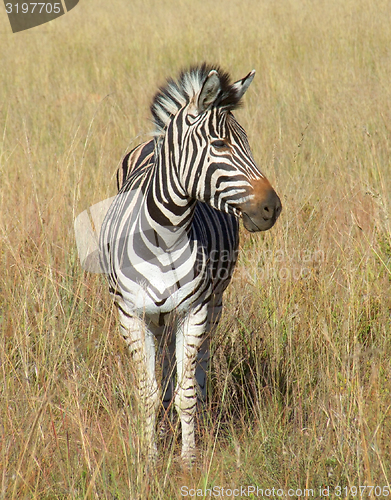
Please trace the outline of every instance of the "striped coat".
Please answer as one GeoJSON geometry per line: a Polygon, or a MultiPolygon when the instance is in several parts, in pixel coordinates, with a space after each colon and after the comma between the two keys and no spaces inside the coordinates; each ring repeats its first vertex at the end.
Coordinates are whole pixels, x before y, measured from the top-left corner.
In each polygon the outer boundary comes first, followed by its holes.
{"type": "Polygon", "coordinates": [[[156,95],[151,107],[155,128],[155,138],[137,147],[126,157],[118,175],[119,190],[104,220],[100,236],[101,261],[109,281],[110,291],[118,308],[122,333],[131,351],[137,371],[138,389],[145,413],[144,442],[151,455],[156,455],[155,430],[155,415],[159,403],[158,386],[155,374],[155,351],[158,346],[167,354],[164,358],[164,400],[166,408],[173,396],[182,425],[182,459],[188,463],[195,457],[194,418],[198,392],[205,397],[205,372],[208,361],[209,334],[218,322],[221,313],[223,293],[231,278],[238,252],[238,219],[242,217],[245,228],[252,232],[271,229],[281,211],[281,203],[273,188],[255,164],[245,132],[231,113],[239,104],[254,76],[254,71],[238,82],[231,83],[228,75],[217,68],[203,65],[182,74],[177,82],[170,80],[156,95]],[[175,390],[170,376],[174,371],[173,356],[175,352],[177,378],[175,390]]]}

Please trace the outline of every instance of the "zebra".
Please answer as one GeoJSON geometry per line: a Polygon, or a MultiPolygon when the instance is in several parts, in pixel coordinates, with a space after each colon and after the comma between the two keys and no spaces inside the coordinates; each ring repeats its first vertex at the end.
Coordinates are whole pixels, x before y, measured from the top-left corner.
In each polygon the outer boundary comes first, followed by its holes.
{"type": "Polygon", "coordinates": [[[103,221],[99,240],[101,264],[108,278],[110,293],[118,310],[121,333],[129,348],[134,362],[138,392],[143,411],[143,442],[149,456],[156,458],[156,416],[160,400],[155,371],[156,346],[167,346],[162,376],[169,379],[176,367],[176,389],[171,381],[165,385],[163,400],[166,409],[172,398],[181,423],[183,463],[191,463],[196,457],[194,424],[197,399],[205,399],[206,390],[205,375],[208,366],[210,333],[216,328],[221,315],[223,293],[230,281],[237,259],[239,243],[239,218],[249,232],[265,231],[273,226],[281,212],[281,201],[269,182],[256,165],[245,132],[233,115],[254,77],[254,69],[242,79],[232,83],[229,75],[217,66],[204,63],[182,72],[177,80],[169,79],[164,87],[160,87],[151,104],[154,131],[152,139],[138,146],[126,156],[117,176],[119,190],[103,221]],[[172,360],[175,353],[175,367],[172,360]]]}

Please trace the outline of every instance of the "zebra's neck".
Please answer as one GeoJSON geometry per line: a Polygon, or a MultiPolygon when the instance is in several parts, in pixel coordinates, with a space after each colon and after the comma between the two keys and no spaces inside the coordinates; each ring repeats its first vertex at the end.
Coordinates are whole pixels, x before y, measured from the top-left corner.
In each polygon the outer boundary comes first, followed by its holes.
{"type": "Polygon", "coordinates": [[[166,141],[163,141],[162,146],[157,154],[152,170],[145,208],[146,223],[153,229],[156,235],[156,247],[165,249],[165,251],[181,243],[184,238],[188,240],[194,215],[195,207],[197,202],[189,197],[184,190],[180,179],[177,165],[175,159],[166,146],[166,141]]]}

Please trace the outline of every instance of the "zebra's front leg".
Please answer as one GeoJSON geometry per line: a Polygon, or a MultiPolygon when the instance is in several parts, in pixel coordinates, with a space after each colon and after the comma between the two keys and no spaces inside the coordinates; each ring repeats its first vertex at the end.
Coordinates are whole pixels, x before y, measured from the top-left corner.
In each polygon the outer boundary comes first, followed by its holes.
{"type": "Polygon", "coordinates": [[[153,459],[157,457],[156,434],[156,415],[159,403],[159,398],[158,389],[155,372],[155,339],[153,331],[149,328],[142,319],[128,315],[119,309],[121,332],[128,346],[133,359],[136,377],[138,394],[141,407],[141,413],[143,422],[142,437],[142,447],[149,457],[153,459]]]}
{"type": "Polygon", "coordinates": [[[187,318],[178,325],[176,333],[176,351],[177,373],[177,383],[175,399],[175,406],[180,418],[182,434],[182,461],[188,464],[195,459],[196,454],[195,443],[194,421],[196,412],[197,398],[196,381],[195,376],[198,351],[202,343],[204,337],[207,317],[205,305],[202,309],[196,312],[191,312],[187,318]]]}

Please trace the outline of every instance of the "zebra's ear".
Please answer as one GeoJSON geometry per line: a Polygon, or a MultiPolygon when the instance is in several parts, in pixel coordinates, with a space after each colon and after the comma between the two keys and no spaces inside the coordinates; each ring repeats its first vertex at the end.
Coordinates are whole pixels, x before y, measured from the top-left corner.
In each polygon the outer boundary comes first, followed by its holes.
{"type": "Polygon", "coordinates": [[[239,101],[247,90],[253,79],[255,75],[255,70],[252,70],[249,74],[242,79],[234,83],[231,88],[236,92],[236,96],[238,101],[239,101]]]}
{"type": "Polygon", "coordinates": [[[204,83],[199,95],[198,100],[198,112],[201,113],[209,109],[213,104],[217,98],[221,90],[220,79],[216,70],[211,70],[208,75],[204,83]]]}

